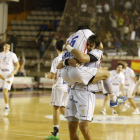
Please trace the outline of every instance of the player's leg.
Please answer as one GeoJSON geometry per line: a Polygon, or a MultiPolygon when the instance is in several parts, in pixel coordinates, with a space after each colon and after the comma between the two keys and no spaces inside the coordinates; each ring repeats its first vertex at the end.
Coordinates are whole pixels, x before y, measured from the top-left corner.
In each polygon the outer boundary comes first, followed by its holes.
{"type": "Polygon", "coordinates": [[[101,111],[102,114],[105,115],[106,115],[106,109],[109,98],[108,94],[107,93],[103,95],[105,95],[105,97],[103,105],[103,109],[101,111]]]}
{"type": "Polygon", "coordinates": [[[77,118],[73,117],[68,117],[67,119],[68,123],[69,133],[70,140],[80,140],[79,137],[78,132],[77,134],[78,130],[79,122],[77,118]]]}
{"type": "Polygon", "coordinates": [[[128,100],[134,109],[135,109],[133,113],[132,111],[132,114],[140,114],[140,112],[136,105],[136,104],[133,100],[133,98],[128,98],[128,100]]]}
{"type": "Polygon", "coordinates": [[[92,132],[90,128],[90,123],[91,125],[90,121],[81,121],[79,124],[80,129],[85,139],[86,140],[93,140],[93,137],[92,132]]]}
{"type": "Polygon", "coordinates": [[[65,107],[60,107],[60,111],[62,115],[65,115],[65,107]]]}

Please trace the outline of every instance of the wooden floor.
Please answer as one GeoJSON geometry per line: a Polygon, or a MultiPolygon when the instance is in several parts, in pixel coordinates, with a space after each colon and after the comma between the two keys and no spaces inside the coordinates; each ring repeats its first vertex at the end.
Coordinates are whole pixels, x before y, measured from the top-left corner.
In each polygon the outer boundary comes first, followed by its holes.
{"type": "MultiPolygon", "coordinates": [[[[26,96],[18,97],[20,96],[11,96],[14,98],[10,98],[10,110],[11,108],[9,115],[6,117],[3,116],[4,106],[4,102],[2,98],[0,100],[0,140],[45,140],[45,138],[43,137],[50,135],[50,132],[52,132],[52,106],[49,105],[50,99],[50,91],[30,92],[31,91],[24,93],[26,92],[15,92],[11,94],[19,95],[21,94],[26,96]],[[36,97],[30,97],[35,93],[36,97]],[[47,93],[44,97],[44,93],[47,93]],[[36,94],[39,93],[41,94],[36,94]]],[[[103,99],[97,96],[96,100],[96,104],[93,124],[92,122],[91,127],[93,134],[93,140],[140,140],[140,115],[131,115],[133,108],[131,107],[124,113],[121,112],[122,108],[122,106],[118,107],[117,111],[119,115],[118,116],[114,116],[110,113],[112,112],[110,108],[108,106],[107,110],[107,114],[108,115],[104,116],[100,114],[100,110],[102,109],[103,99]]],[[[67,123],[63,116],[61,116],[60,132],[60,136],[61,140],[69,140],[69,136],[68,132],[67,123]]],[[[136,101],[137,104],[140,110],[140,101],[136,101]]],[[[80,134],[80,140],[84,140],[84,139],[81,133],[80,134]]]]}

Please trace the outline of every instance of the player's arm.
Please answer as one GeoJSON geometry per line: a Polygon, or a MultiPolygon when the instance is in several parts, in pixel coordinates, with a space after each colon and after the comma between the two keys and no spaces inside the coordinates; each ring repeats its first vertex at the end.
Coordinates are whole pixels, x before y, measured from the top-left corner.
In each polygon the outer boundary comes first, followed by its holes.
{"type": "Polygon", "coordinates": [[[125,95],[124,92],[124,84],[121,84],[120,87],[120,89],[123,95],[125,95]]]}
{"type": "Polygon", "coordinates": [[[45,78],[52,79],[54,79],[56,75],[55,73],[49,72],[50,73],[45,73],[45,78]]]}
{"type": "Polygon", "coordinates": [[[14,74],[18,71],[19,67],[19,62],[18,61],[14,63],[14,68],[13,72],[7,77],[11,77],[15,75],[14,74]]]}
{"type": "Polygon", "coordinates": [[[136,85],[137,81],[136,77],[133,77],[133,79],[136,85]]]}
{"type": "Polygon", "coordinates": [[[137,82],[133,91],[133,93],[134,95],[140,85],[140,78],[137,82]]]}
{"type": "Polygon", "coordinates": [[[76,67],[77,66],[81,64],[80,62],[73,58],[69,59],[63,60],[61,60],[57,66],[57,67],[55,68],[60,69],[64,67],[69,65],[70,66],[76,67]]]}
{"type": "Polygon", "coordinates": [[[80,50],[75,49],[69,45],[68,44],[68,43],[65,45],[64,50],[66,46],[66,49],[72,54],[74,58],[78,60],[80,62],[84,62],[82,63],[88,62],[86,63],[91,62],[96,62],[97,60],[98,59],[94,56],[90,54],[83,54],[85,53],[78,51],[80,50]]]}

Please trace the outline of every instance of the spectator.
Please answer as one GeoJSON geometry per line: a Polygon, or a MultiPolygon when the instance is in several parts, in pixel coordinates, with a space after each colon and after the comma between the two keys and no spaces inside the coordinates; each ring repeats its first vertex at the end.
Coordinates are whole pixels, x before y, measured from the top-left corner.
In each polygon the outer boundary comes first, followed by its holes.
{"type": "Polygon", "coordinates": [[[116,32],[117,32],[117,16],[116,18],[113,14],[112,17],[110,14],[109,18],[111,21],[111,33],[116,32]]]}
{"type": "Polygon", "coordinates": [[[59,23],[57,17],[58,16],[55,16],[54,25],[54,31],[57,31],[58,23],[59,23]]]}
{"type": "Polygon", "coordinates": [[[127,25],[131,24],[130,23],[130,19],[128,15],[126,15],[126,17],[124,19],[124,23],[127,25]]]}
{"type": "Polygon", "coordinates": [[[11,36],[9,41],[11,45],[12,42],[13,44],[13,52],[16,53],[17,42],[17,38],[16,34],[15,34],[11,36]]]}
{"type": "Polygon", "coordinates": [[[51,20],[48,25],[48,31],[54,31],[54,24],[51,20]]]}
{"type": "Polygon", "coordinates": [[[110,0],[110,5],[112,12],[114,10],[115,6],[115,0],[110,0]]]}
{"type": "Polygon", "coordinates": [[[42,41],[40,45],[40,58],[42,58],[46,50],[46,45],[44,41],[42,41]]]}
{"type": "Polygon", "coordinates": [[[102,6],[100,2],[96,5],[97,12],[97,16],[102,16],[103,11],[102,10],[102,6]]]}
{"type": "Polygon", "coordinates": [[[114,44],[115,47],[119,49],[122,45],[122,44],[119,39],[117,39],[114,44]]]}
{"type": "Polygon", "coordinates": [[[39,46],[41,43],[44,39],[44,32],[42,31],[38,33],[36,37],[36,42],[39,46]]]}
{"type": "Polygon", "coordinates": [[[25,76],[26,75],[25,72],[25,65],[26,59],[25,61],[25,56],[23,55],[21,59],[19,55],[19,64],[20,66],[19,67],[18,76],[25,76]]]}
{"type": "Polygon", "coordinates": [[[139,41],[140,27],[137,25],[135,25],[135,34],[136,32],[135,39],[137,41],[139,41]]]}
{"type": "Polygon", "coordinates": [[[82,12],[86,12],[87,10],[87,5],[84,0],[83,3],[81,5],[81,10],[82,12]]]}
{"type": "Polygon", "coordinates": [[[124,0],[120,0],[119,11],[121,14],[124,9],[124,0]]]}
{"type": "Polygon", "coordinates": [[[121,15],[118,20],[118,24],[120,28],[121,27],[124,25],[124,19],[122,17],[122,15],[121,15]]]}
{"type": "Polygon", "coordinates": [[[138,0],[136,0],[135,5],[135,10],[140,11],[140,1],[138,0]]]}
{"type": "Polygon", "coordinates": [[[104,8],[105,16],[109,17],[107,16],[109,16],[110,8],[108,3],[106,2],[105,1],[104,8]]]}
{"type": "Polygon", "coordinates": [[[97,19],[96,26],[97,24],[97,28],[96,32],[98,32],[98,34],[101,34],[103,25],[103,21],[102,17],[99,16],[97,19]]]}
{"type": "Polygon", "coordinates": [[[135,42],[135,38],[136,32],[134,30],[134,25],[132,24],[129,26],[130,30],[130,37],[128,42],[128,46],[129,48],[132,47],[134,40],[135,42]]]}
{"type": "Polygon", "coordinates": [[[127,10],[131,10],[132,6],[132,2],[131,4],[130,0],[127,0],[124,5],[125,9],[127,10]]]}
{"type": "Polygon", "coordinates": [[[45,21],[44,20],[41,26],[40,31],[47,31],[47,26],[45,21]]]}

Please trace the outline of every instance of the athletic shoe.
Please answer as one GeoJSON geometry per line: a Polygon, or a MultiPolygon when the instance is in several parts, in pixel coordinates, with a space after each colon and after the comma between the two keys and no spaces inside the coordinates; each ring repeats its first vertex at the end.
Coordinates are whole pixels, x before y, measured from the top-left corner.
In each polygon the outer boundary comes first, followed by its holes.
{"type": "Polygon", "coordinates": [[[4,115],[7,116],[9,114],[10,108],[6,107],[5,108],[4,115]]]}
{"type": "Polygon", "coordinates": [[[135,111],[131,113],[132,115],[136,115],[140,114],[140,112],[138,108],[136,109],[135,110],[135,111]]]}
{"type": "Polygon", "coordinates": [[[112,110],[112,114],[117,116],[118,115],[116,111],[117,110],[112,110]]]}
{"type": "Polygon", "coordinates": [[[114,103],[111,99],[110,102],[110,107],[113,108],[117,107],[118,105],[118,100],[117,98],[115,102],[114,103]]]}
{"type": "Polygon", "coordinates": [[[118,105],[122,104],[127,100],[127,96],[122,96],[117,98],[118,100],[118,105]]]}
{"type": "Polygon", "coordinates": [[[45,139],[50,140],[60,140],[60,139],[58,135],[54,136],[53,133],[54,132],[50,132],[53,134],[50,136],[45,136],[45,139]]]}
{"type": "Polygon", "coordinates": [[[122,112],[125,112],[129,107],[130,109],[130,105],[126,104],[126,106],[125,104],[122,110],[122,112]]]}
{"type": "Polygon", "coordinates": [[[106,115],[106,111],[104,109],[100,111],[101,114],[106,115]]]}

